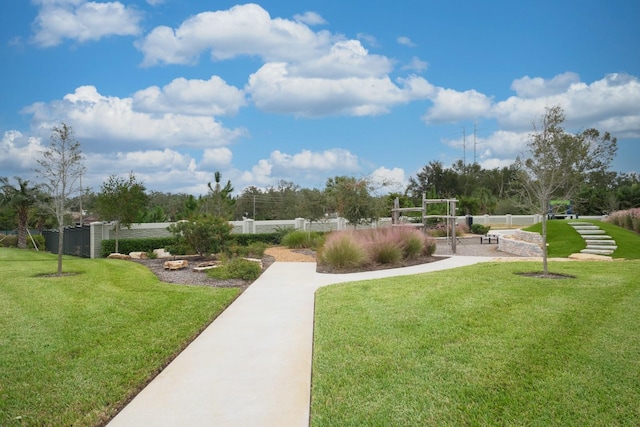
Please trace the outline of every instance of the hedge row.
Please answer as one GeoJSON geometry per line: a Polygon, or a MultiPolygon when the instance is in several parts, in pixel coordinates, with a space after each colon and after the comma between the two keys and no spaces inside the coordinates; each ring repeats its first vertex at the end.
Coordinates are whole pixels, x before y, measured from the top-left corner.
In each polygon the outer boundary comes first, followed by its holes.
{"type": "MultiPolygon", "coordinates": [[[[163,238],[125,239],[119,239],[118,244],[118,249],[120,253],[127,254],[131,252],[150,252],[155,249],[173,247],[177,246],[175,237],[165,237],[163,238]]],[[[282,237],[282,233],[262,233],[258,234],[231,234],[232,244],[239,246],[249,246],[255,243],[265,243],[269,245],[279,245],[282,237]]],[[[115,251],[115,238],[101,241],[101,256],[106,257],[115,251]]]]}
{"type": "Polygon", "coordinates": [[[236,245],[243,246],[248,246],[254,243],[265,243],[271,245],[280,245],[283,233],[275,232],[273,233],[242,234],[232,234],[231,237],[233,241],[236,245]]]}

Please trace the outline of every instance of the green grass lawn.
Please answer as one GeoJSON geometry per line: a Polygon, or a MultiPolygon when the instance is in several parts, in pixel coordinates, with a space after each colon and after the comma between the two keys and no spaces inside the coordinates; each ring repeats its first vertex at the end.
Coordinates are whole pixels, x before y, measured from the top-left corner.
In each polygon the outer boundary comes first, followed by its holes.
{"type": "MultiPolygon", "coordinates": [[[[567,257],[573,253],[577,253],[586,247],[584,240],[569,224],[571,222],[588,222],[592,224],[597,225],[616,241],[618,248],[611,256],[615,258],[634,259],[640,259],[640,234],[617,226],[610,223],[594,220],[580,220],[553,220],[547,221],[547,231],[548,257],[567,257]]],[[[541,233],[542,227],[542,223],[538,223],[523,230],[528,231],[541,233]]]]}
{"type": "Polygon", "coordinates": [[[95,425],[108,419],[229,304],[237,297],[239,290],[173,285],[160,282],[148,269],[132,262],[102,259],[92,260],[64,257],[64,271],[76,274],[62,277],[44,277],[40,275],[56,272],[56,256],[47,253],[0,248],[0,425],[95,425]]]}
{"type": "Polygon", "coordinates": [[[443,272],[331,286],[318,290],[316,304],[311,415],[311,426],[386,426],[533,425],[543,426],[640,425],[640,283],[637,279],[640,261],[616,261],[612,262],[550,262],[551,272],[573,275],[573,279],[557,280],[521,277],[516,272],[539,271],[539,263],[490,263],[443,272]]]}

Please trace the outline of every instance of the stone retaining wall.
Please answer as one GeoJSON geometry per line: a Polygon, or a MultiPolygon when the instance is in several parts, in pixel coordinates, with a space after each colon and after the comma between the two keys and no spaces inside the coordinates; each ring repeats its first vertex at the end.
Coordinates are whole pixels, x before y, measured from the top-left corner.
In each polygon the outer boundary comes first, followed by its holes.
{"type": "Polygon", "coordinates": [[[526,257],[538,257],[542,256],[542,237],[540,234],[536,233],[517,230],[514,234],[501,237],[498,244],[498,251],[500,251],[526,257]]]}

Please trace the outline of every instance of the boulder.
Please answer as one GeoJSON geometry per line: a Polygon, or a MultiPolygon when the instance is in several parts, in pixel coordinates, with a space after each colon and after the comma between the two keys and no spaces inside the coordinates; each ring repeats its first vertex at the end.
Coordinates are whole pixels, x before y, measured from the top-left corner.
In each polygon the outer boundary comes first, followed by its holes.
{"type": "Polygon", "coordinates": [[[164,264],[164,269],[167,270],[177,270],[186,268],[188,265],[188,261],[186,260],[175,260],[171,261],[166,261],[164,264]]]}
{"type": "Polygon", "coordinates": [[[129,260],[132,258],[128,255],[119,253],[112,253],[106,258],[113,259],[129,260]]]}
{"type": "Polygon", "coordinates": [[[172,255],[163,248],[161,249],[154,249],[153,252],[157,258],[168,258],[172,256],[172,255]]]}
{"type": "Polygon", "coordinates": [[[145,252],[130,252],[129,255],[131,259],[147,259],[148,257],[147,253],[145,252]]]}

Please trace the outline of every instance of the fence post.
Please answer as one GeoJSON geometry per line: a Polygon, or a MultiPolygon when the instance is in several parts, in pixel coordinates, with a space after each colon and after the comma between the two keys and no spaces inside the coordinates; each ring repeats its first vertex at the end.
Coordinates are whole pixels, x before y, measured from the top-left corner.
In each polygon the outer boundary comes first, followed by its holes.
{"type": "Polygon", "coordinates": [[[255,222],[253,219],[247,218],[243,220],[243,225],[242,230],[243,228],[243,234],[255,234],[255,222]]]}
{"type": "Polygon", "coordinates": [[[295,218],[294,228],[296,229],[300,229],[304,230],[306,221],[304,218],[295,218]]]}

